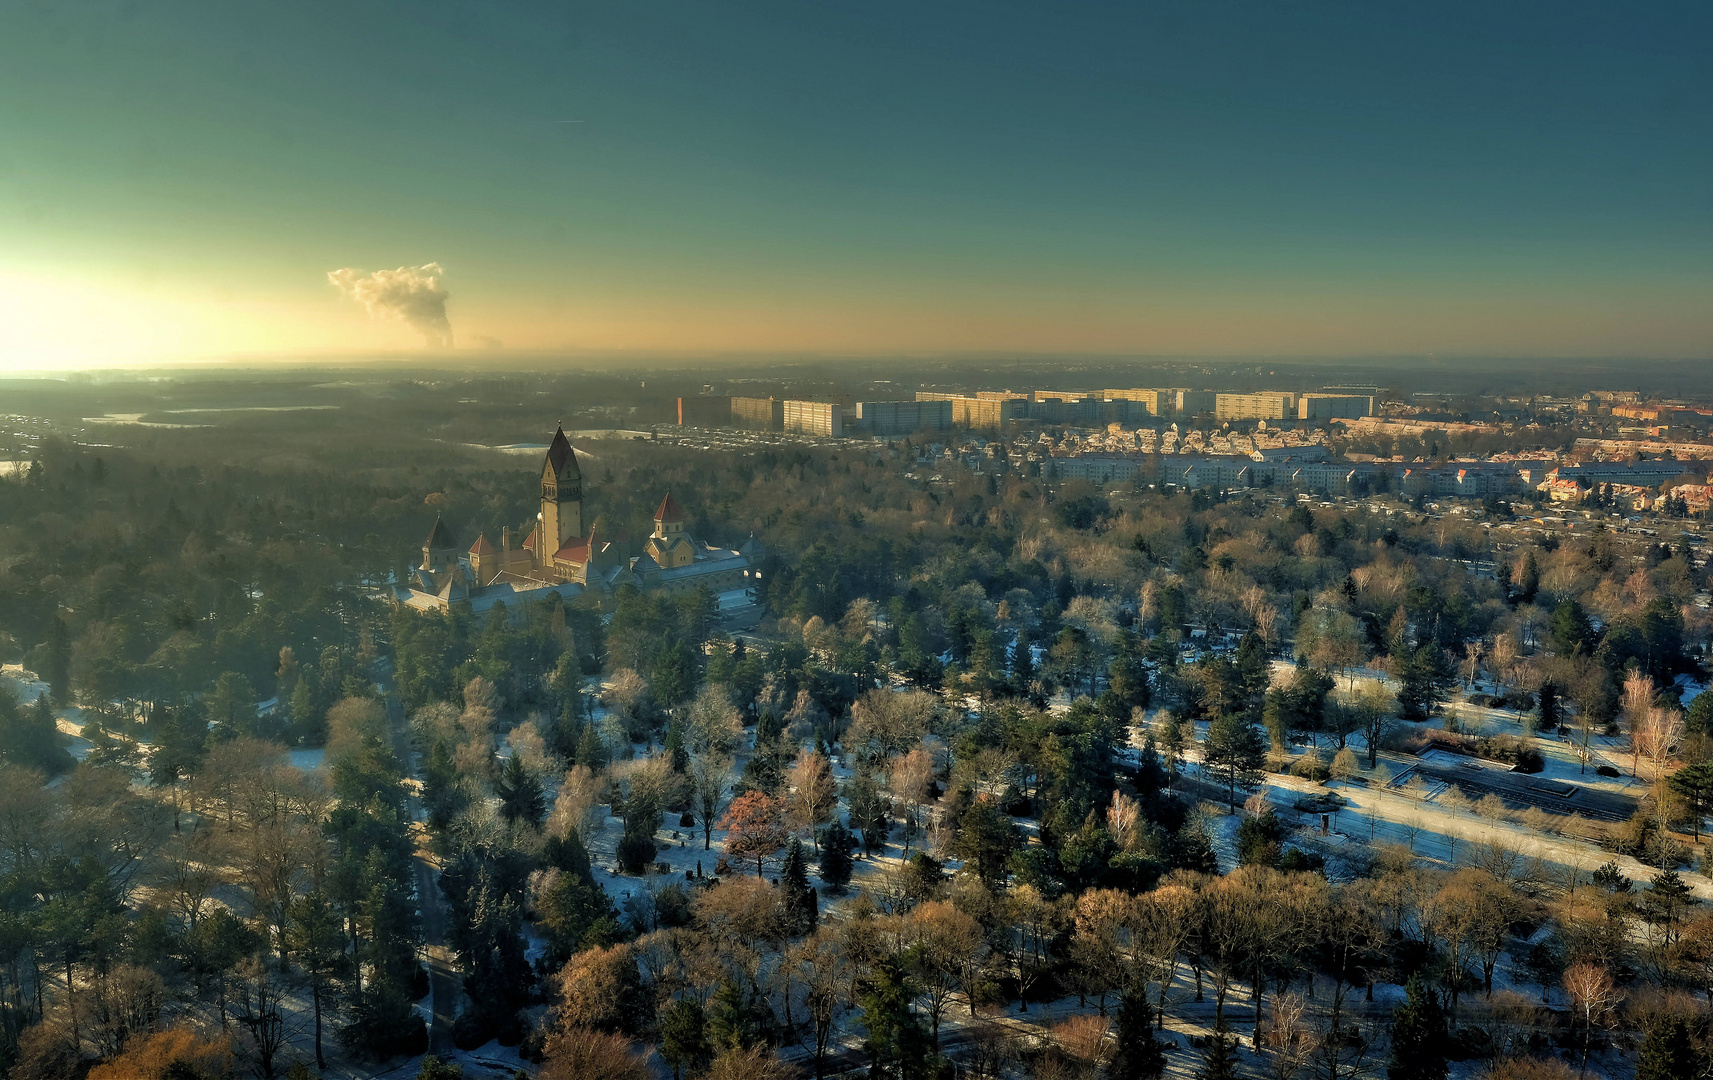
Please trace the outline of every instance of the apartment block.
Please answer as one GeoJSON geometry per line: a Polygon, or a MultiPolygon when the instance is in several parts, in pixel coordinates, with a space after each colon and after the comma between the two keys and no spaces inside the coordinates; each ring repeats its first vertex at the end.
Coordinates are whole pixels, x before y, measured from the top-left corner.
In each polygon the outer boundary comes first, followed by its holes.
{"type": "Polygon", "coordinates": [[[731,421],[736,425],[770,431],[782,431],[784,427],[784,401],[775,398],[733,397],[731,401],[731,421]]]}
{"type": "Polygon", "coordinates": [[[1296,394],[1284,392],[1258,392],[1245,394],[1233,393],[1220,393],[1215,395],[1215,417],[1220,420],[1280,420],[1297,417],[1296,394]]]}
{"type": "Polygon", "coordinates": [[[731,423],[733,417],[730,397],[723,395],[699,395],[691,397],[678,397],[677,402],[677,423],[682,426],[709,427],[722,427],[731,423]]]}
{"type": "Polygon", "coordinates": [[[1139,389],[1107,389],[1103,392],[1106,399],[1110,401],[1127,401],[1140,406],[1147,416],[1164,417],[1175,410],[1175,395],[1171,390],[1139,389]]]}
{"type": "Polygon", "coordinates": [[[1214,391],[1198,391],[1179,388],[1168,392],[1172,394],[1174,411],[1179,417],[1188,418],[1216,411],[1217,395],[1214,391]]]}
{"type": "Polygon", "coordinates": [[[1356,419],[1373,415],[1373,396],[1323,393],[1302,394],[1298,401],[1297,418],[1305,420],[1356,419]]]}
{"type": "Polygon", "coordinates": [[[782,402],[782,423],[784,431],[827,437],[842,437],[844,433],[844,418],[846,406],[838,403],[791,400],[782,402]]]}
{"type": "Polygon", "coordinates": [[[853,413],[854,425],[867,433],[879,436],[907,435],[919,431],[949,429],[953,423],[953,406],[951,400],[913,401],[890,401],[856,402],[853,413]]]}

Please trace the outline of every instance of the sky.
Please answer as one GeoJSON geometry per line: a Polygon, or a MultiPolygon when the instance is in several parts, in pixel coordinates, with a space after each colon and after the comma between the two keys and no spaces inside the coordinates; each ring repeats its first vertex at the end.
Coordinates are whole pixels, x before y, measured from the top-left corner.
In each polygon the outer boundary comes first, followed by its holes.
{"type": "Polygon", "coordinates": [[[701,355],[1066,354],[1317,356],[1713,356],[1713,6],[1703,3],[1252,3],[666,2],[232,4],[229,0],[14,0],[0,7],[0,371],[205,358],[463,351],[473,364],[520,350],[701,355]]]}

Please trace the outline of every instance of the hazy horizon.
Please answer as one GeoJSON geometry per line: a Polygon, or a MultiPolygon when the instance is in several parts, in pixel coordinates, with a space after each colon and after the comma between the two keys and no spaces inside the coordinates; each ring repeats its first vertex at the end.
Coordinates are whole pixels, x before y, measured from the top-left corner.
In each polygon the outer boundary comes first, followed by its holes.
{"type": "Polygon", "coordinates": [[[1712,70],[1702,61],[1713,25],[1704,6],[1615,11],[1600,5],[1439,5],[1424,11],[1204,4],[1120,12],[1081,6],[869,5],[859,10],[772,4],[528,6],[478,14],[451,7],[383,5],[337,16],[181,1],[146,7],[12,7],[0,20],[0,370],[407,352],[434,364],[432,342],[473,366],[546,351],[630,355],[1175,355],[1199,357],[1706,357],[1713,355],[1712,70]]]}

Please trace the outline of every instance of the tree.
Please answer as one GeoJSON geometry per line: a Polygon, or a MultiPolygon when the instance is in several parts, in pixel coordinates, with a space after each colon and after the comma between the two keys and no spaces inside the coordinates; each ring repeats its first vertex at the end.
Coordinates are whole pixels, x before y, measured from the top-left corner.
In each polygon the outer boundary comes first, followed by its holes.
{"type": "Polygon", "coordinates": [[[793,1066],[777,1057],[769,1048],[759,1046],[742,1049],[729,1049],[713,1061],[706,1074],[706,1080],[796,1080],[798,1073],[793,1066]]]}
{"type": "Polygon", "coordinates": [[[1670,787],[1687,801],[1690,818],[1696,841],[1699,842],[1699,830],[1706,808],[1713,803],[1713,762],[1704,761],[1684,766],[1669,778],[1670,787]]]}
{"type": "Polygon", "coordinates": [[[1112,1080],[1154,1080],[1162,1075],[1166,1066],[1165,1045],[1156,1039],[1153,1033],[1153,1012],[1144,993],[1139,990],[1123,994],[1118,1005],[1114,1034],[1116,1047],[1105,1074],[1112,1080]]]}
{"type": "Polygon", "coordinates": [[[852,855],[856,846],[856,840],[852,833],[836,820],[821,835],[819,869],[821,879],[832,889],[842,891],[850,880],[853,868],[852,855]]]}
{"type": "Polygon", "coordinates": [[[1447,1048],[1449,1040],[1449,1025],[1444,1007],[1438,995],[1429,988],[1419,972],[1411,976],[1406,988],[1406,1000],[1393,1011],[1391,1022],[1391,1051],[1386,1072],[1389,1080],[1445,1080],[1447,1073],[1447,1048]]]}
{"type": "Polygon", "coordinates": [[[1649,1027],[1639,1055],[1636,1080],[1679,1080],[1693,1075],[1699,1064],[1688,1025],[1682,1015],[1674,1015],[1658,1017],[1649,1027]]]}
{"type": "Polygon", "coordinates": [[[805,748],[800,751],[788,775],[787,781],[790,793],[787,802],[788,821],[793,829],[810,832],[815,838],[818,850],[820,826],[830,821],[837,804],[837,783],[833,776],[827,755],[815,749],[805,748]]]}
{"type": "Polygon", "coordinates": [[[793,838],[780,873],[781,905],[786,934],[797,937],[813,932],[819,918],[817,895],[808,881],[803,850],[799,841],[793,838]]]}
{"type": "Polygon", "coordinates": [[[1196,1074],[1197,1080],[1239,1080],[1238,1065],[1235,1052],[1236,1038],[1229,1034],[1222,1018],[1217,1024],[1213,1034],[1208,1037],[1202,1056],[1202,1063],[1196,1074]]]}
{"type": "Polygon", "coordinates": [[[348,966],[343,922],[321,892],[310,892],[291,904],[288,941],[311,991],[314,1020],[314,1043],[318,1068],[326,1068],[323,1052],[322,1033],[325,998],[338,979],[343,978],[348,966]]]}
{"type": "Polygon", "coordinates": [[[1402,716],[1406,719],[1418,721],[1428,718],[1448,696],[1452,685],[1452,676],[1443,651],[1437,641],[1429,640],[1423,642],[1408,654],[1398,673],[1400,684],[1397,698],[1402,716]]]}
{"type": "Polygon", "coordinates": [[[789,835],[784,823],[783,801],[759,791],[749,791],[735,799],[717,826],[728,832],[724,844],[726,855],[740,859],[756,858],[758,877],[763,873],[763,860],[779,851],[787,842],[789,835]]]}
{"type": "Polygon", "coordinates": [[[920,1020],[911,1009],[908,984],[897,960],[887,957],[877,960],[857,996],[862,1025],[867,1034],[863,1047],[871,1062],[871,1075],[878,1078],[895,1077],[899,1080],[914,1080],[927,1076],[927,1064],[930,1054],[930,1039],[920,1020]]]}
{"type": "Polygon", "coordinates": [[[287,1036],[282,991],[270,964],[262,954],[257,953],[242,963],[237,972],[234,1017],[250,1034],[253,1049],[257,1059],[257,1069],[264,1080],[270,1080],[275,1074],[275,1059],[285,1044],[287,1036]]]}
{"type": "Polygon", "coordinates": [[[905,925],[905,940],[910,943],[906,955],[908,969],[914,977],[914,986],[924,998],[930,1023],[932,1041],[938,1046],[941,1020],[957,989],[962,988],[973,998],[975,987],[965,983],[966,973],[980,971],[980,964],[971,963],[987,953],[981,927],[973,917],[945,901],[931,900],[919,905],[910,912],[905,925]]]}
{"type": "Polygon", "coordinates": [[[1206,761],[1227,788],[1230,812],[1235,814],[1237,805],[1236,794],[1240,788],[1247,791],[1259,781],[1261,768],[1265,760],[1265,747],[1258,729],[1243,714],[1228,711],[1216,717],[1210,726],[1204,749],[1206,761]]]}
{"type": "Polygon", "coordinates": [[[729,751],[708,747],[691,754],[686,772],[692,798],[692,805],[702,826],[705,852],[711,848],[711,834],[721,814],[729,788],[733,759],[729,751]]]}
{"type": "Polygon", "coordinates": [[[712,1060],[712,1052],[707,1039],[705,1013],[702,1004],[694,998],[678,998],[671,1003],[661,1024],[661,1056],[673,1069],[675,1080],[687,1069],[693,1074],[702,1072],[712,1060]]]}
{"type": "Polygon", "coordinates": [[[1594,1025],[1603,1023],[1616,1007],[1621,997],[1609,971],[1604,967],[1588,961],[1580,961],[1567,968],[1563,977],[1563,984],[1572,1001],[1574,1018],[1583,1025],[1583,1041],[1580,1067],[1585,1071],[1594,1025]]]}
{"type": "Polygon", "coordinates": [[[557,1030],[546,1044],[544,1064],[538,1074],[539,1080],[652,1080],[653,1074],[644,1056],[633,1051],[628,1037],[614,1033],[577,1028],[567,1025],[557,1030]]]}
{"type": "Polygon", "coordinates": [[[1376,680],[1364,684],[1357,697],[1355,708],[1358,729],[1362,732],[1368,750],[1368,766],[1371,770],[1376,767],[1378,749],[1392,727],[1397,701],[1381,681],[1376,680]]]}
{"type": "Polygon", "coordinates": [[[525,763],[521,754],[514,752],[507,759],[495,784],[495,792],[500,801],[500,813],[511,824],[523,823],[533,828],[539,828],[546,811],[546,799],[540,779],[525,763]]]}

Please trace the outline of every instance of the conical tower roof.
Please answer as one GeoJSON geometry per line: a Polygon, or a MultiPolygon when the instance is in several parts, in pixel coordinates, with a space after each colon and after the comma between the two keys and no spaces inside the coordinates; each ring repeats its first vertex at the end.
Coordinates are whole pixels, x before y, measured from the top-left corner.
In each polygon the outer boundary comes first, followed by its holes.
{"type": "Polygon", "coordinates": [[[685,515],[668,491],[654,516],[654,520],[663,523],[682,523],[685,515]]]}
{"type": "Polygon", "coordinates": [[[449,531],[439,516],[425,542],[425,546],[431,549],[453,549],[456,545],[449,531]]]}
{"type": "Polygon", "coordinates": [[[580,468],[574,451],[561,425],[556,425],[556,432],[547,453],[547,461],[556,476],[563,478],[580,478],[580,468]]]}

